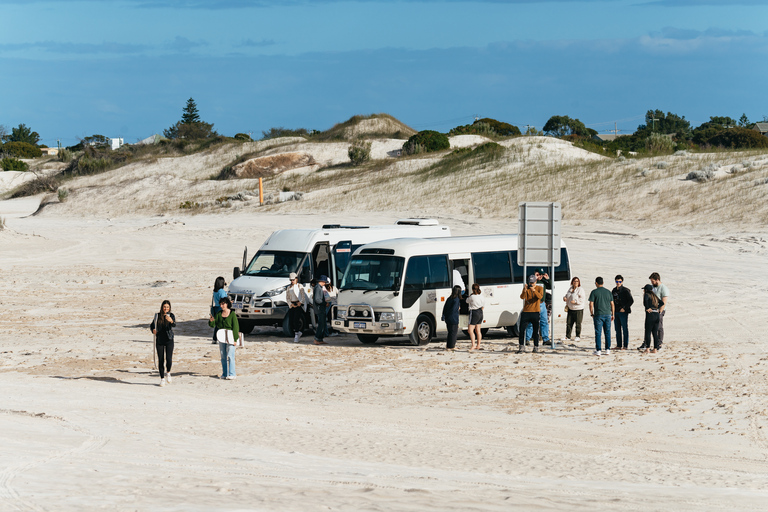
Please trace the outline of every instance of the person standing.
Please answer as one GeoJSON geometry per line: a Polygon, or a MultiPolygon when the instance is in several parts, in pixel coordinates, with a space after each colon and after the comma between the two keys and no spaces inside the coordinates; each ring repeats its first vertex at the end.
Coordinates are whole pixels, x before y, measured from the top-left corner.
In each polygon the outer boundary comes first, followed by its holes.
{"type": "Polygon", "coordinates": [[[575,324],[575,341],[580,341],[581,329],[583,318],[583,313],[586,301],[586,294],[584,290],[580,285],[580,278],[574,277],[571,281],[571,286],[563,299],[566,303],[567,316],[566,323],[566,336],[561,341],[570,340],[572,330],[575,324]]]}
{"type": "Polygon", "coordinates": [[[521,315],[519,333],[519,347],[517,353],[524,353],[528,327],[530,326],[534,344],[533,352],[539,352],[539,326],[541,307],[541,302],[544,291],[543,287],[537,285],[537,279],[535,275],[529,276],[527,285],[519,297],[524,300],[523,309],[521,315]]]}
{"type": "Polygon", "coordinates": [[[155,347],[158,358],[158,367],[161,380],[159,385],[162,387],[173,382],[170,371],[172,366],[172,359],[174,347],[174,334],[172,329],[176,326],[174,314],[171,311],[171,302],[163,299],[160,310],[155,316],[149,328],[155,336],[155,347]]]}
{"type": "Polygon", "coordinates": [[[330,281],[326,285],[324,293],[325,295],[327,314],[327,328],[328,336],[331,337],[339,336],[339,332],[332,328],[332,322],[331,324],[332,316],[333,306],[337,305],[338,295],[338,291],[330,281]]]}
{"type": "Polygon", "coordinates": [[[451,296],[446,300],[443,308],[441,320],[445,322],[448,332],[447,336],[446,349],[450,351],[454,350],[456,345],[459,321],[459,311],[461,299],[461,287],[457,285],[453,287],[451,296]]]}
{"type": "MultiPolygon", "coordinates": [[[[551,282],[548,274],[545,269],[541,269],[534,272],[537,281],[537,285],[542,288],[542,299],[540,305],[540,314],[539,323],[541,334],[542,343],[549,343],[549,324],[548,320],[551,307],[551,292],[546,292],[551,289],[551,282]]],[[[526,340],[530,341],[532,336],[532,327],[530,324],[526,331],[526,340]]]]}
{"type": "MultiPolygon", "coordinates": [[[[211,311],[210,312],[210,316],[214,316],[221,311],[219,304],[220,299],[229,296],[225,288],[227,284],[225,278],[221,276],[216,278],[213,291],[211,311]]],[[[216,336],[218,329],[214,328],[212,345],[218,343],[216,336]]]]}
{"type": "Polygon", "coordinates": [[[646,314],[645,321],[645,328],[643,348],[645,353],[656,353],[660,350],[662,345],[659,333],[659,328],[661,315],[665,309],[665,305],[662,300],[657,297],[653,290],[653,286],[649,284],[644,286],[644,290],[643,302],[646,314]],[[652,336],[654,345],[652,350],[649,350],[652,336]]]}
{"type": "Polygon", "coordinates": [[[476,349],[481,350],[480,344],[482,339],[481,329],[481,325],[483,321],[483,311],[485,303],[480,286],[476,282],[472,286],[472,293],[467,299],[469,314],[469,324],[468,328],[471,344],[470,350],[476,349]]]}
{"type": "Polygon", "coordinates": [[[328,278],[322,274],[314,287],[312,297],[316,320],[317,323],[316,328],[314,342],[315,345],[325,345],[324,338],[326,334],[327,319],[326,302],[326,292],[325,287],[328,282],[328,278]]]}
{"type": "Polygon", "coordinates": [[[659,273],[653,272],[649,278],[653,287],[654,294],[663,302],[664,306],[660,313],[658,333],[660,345],[663,344],[664,338],[664,318],[669,299],[669,292],[667,286],[661,283],[661,279],[659,273]]]}
{"type": "Polygon", "coordinates": [[[624,278],[620,275],[615,275],[615,286],[612,293],[614,303],[615,315],[614,327],[616,332],[616,350],[627,350],[629,343],[628,318],[634,301],[630,290],[623,285],[624,278]]]}
{"type": "MultiPolygon", "coordinates": [[[[219,341],[219,345],[222,369],[222,374],[220,378],[228,380],[236,380],[235,355],[235,346],[239,339],[239,326],[237,316],[231,309],[231,302],[228,296],[220,299],[219,305],[222,311],[217,313],[215,317],[211,316],[209,320],[209,326],[218,328],[218,330],[228,330],[232,332],[232,338],[234,344],[227,343],[219,341]]],[[[226,334],[228,339],[229,333],[226,334]]]]}
{"type": "Polygon", "coordinates": [[[589,297],[589,302],[590,312],[593,319],[595,330],[595,338],[596,348],[594,355],[601,356],[601,335],[604,331],[606,340],[605,347],[605,354],[610,356],[611,336],[611,323],[614,318],[614,307],[613,298],[611,292],[604,288],[604,281],[602,277],[597,277],[595,281],[596,288],[591,293],[589,297]]]}
{"type": "Polygon", "coordinates": [[[294,272],[289,273],[290,284],[286,291],[286,295],[289,306],[289,324],[291,329],[294,333],[294,343],[298,343],[301,336],[304,320],[305,305],[310,302],[306,292],[303,287],[299,284],[298,275],[294,272]]]}

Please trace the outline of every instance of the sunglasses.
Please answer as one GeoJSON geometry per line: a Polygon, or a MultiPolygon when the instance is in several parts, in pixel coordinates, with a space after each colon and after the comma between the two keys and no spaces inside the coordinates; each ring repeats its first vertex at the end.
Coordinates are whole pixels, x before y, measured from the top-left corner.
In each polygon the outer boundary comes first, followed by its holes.
{"type": "Polygon", "coordinates": [[[623,281],[621,280],[617,280],[614,282],[619,283],[623,283],[623,281]]]}

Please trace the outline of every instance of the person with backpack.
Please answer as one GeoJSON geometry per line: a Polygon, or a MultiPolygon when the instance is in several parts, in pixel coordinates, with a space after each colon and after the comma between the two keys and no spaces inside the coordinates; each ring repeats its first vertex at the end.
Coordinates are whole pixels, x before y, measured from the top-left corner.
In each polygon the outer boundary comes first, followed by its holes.
{"type": "Polygon", "coordinates": [[[646,313],[645,324],[644,342],[641,348],[644,353],[656,353],[662,348],[662,341],[659,335],[659,329],[661,316],[665,308],[665,304],[654,292],[654,287],[648,283],[643,289],[644,293],[643,302],[646,313]],[[654,343],[653,349],[650,349],[651,336],[654,343]]]}
{"type": "Polygon", "coordinates": [[[624,278],[620,275],[615,275],[615,282],[616,285],[612,291],[615,311],[614,326],[616,333],[616,350],[628,350],[629,344],[628,317],[631,312],[631,307],[634,301],[630,290],[623,285],[624,278]]]}

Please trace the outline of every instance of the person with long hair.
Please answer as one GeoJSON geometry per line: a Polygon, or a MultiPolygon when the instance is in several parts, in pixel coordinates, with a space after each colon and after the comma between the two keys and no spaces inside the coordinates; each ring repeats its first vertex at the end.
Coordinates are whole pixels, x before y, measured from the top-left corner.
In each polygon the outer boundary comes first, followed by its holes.
{"type": "Polygon", "coordinates": [[[482,338],[481,329],[481,325],[483,321],[483,311],[485,303],[480,286],[476,282],[472,286],[472,294],[467,298],[467,302],[469,311],[469,324],[468,328],[471,344],[470,350],[483,350],[480,346],[482,338]]]}
{"type": "MultiPolygon", "coordinates": [[[[231,308],[232,304],[228,296],[220,299],[219,305],[222,311],[217,313],[215,317],[212,315],[209,320],[209,326],[232,331],[234,343],[237,343],[239,336],[239,326],[237,317],[231,308]]],[[[222,370],[221,379],[232,380],[236,379],[235,362],[235,344],[231,344],[223,342],[218,342],[220,351],[222,370]]]]}
{"type": "Polygon", "coordinates": [[[560,340],[563,341],[572,340],[571,336],[572,330],[575,324],[575,341],[580,341],[581,329],[586,299],[586,294],[580,283],[579,277],[573,277],[571,281],[571,285],[563,299],[566,303],[567,318],[566,321],[566,336],[560,340]]]}
{"type": "Polygon", "coordinates": [[[442,313],[442,319],[445,323],[448,331],[446,349],[452,352],[455,348],[457,338],[459,319],[459,313],[461,298],[461,287],[457,285],[453,287],[451,296],[445,301],[442,313]]]}
{"type": "Polygon", "coordinates": [[[656,353],[661,349],[662,341],[659,335],[659,329],[661,316],[665,307],[665,303],[654,292],[653,286],[649,284],[643,288],[644,293],[643,302],[646,313],[645,322],[644,342],[642,346],[644,353],[656,353]],[[651,338],[653,338],[654,348],[650,349],[651,338]]]}
{"type": "Polygon", "coordinates": [[[160,310],[155,316],[149,328],[155,336],[155,347],[158,358],[158,367],[161,380],[159,385],[162,387],[172,382],[171,372],[174,346],[174,337],[173,328],[176,326],[175,317],[171,310],[171,304],[169,300],[163,300],[161,304],[160,310]]]}
{"type": "MultiPolygon", "coordinates": [[[[214,285],[210,315],[214,317],[222,311],[219,302],[223,297],[228,297],[228,294],[225,288],[227,284],[225,278],[221,276],[216,278],[214,285]]],[[[213,338],[212,344],[216,344],[218,342],[216,336],[218,328],[214,327],[213,338]]]]}

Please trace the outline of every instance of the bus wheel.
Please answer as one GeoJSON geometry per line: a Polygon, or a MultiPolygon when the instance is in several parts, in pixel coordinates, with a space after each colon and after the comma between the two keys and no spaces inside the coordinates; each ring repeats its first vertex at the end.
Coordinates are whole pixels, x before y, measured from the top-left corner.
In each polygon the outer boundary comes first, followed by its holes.
{"type": "Polygon", "coordinates": [[[255,322],[250,321],[246,320],[239,320],[238,325],[239,323],[239,332],[240,332],[246,335],[251,333],[253,330],[255,326],[255,322]]]}
{"type": "Polygon", "coordinates": [[[410,334],[409,338],[412,344],[422,346],[430,343],[432,336],[432,324],[429,316],[423,314],[418,316],[414,328],[410,334]]]}
{"type": "Polygon", "coordinates": [[[507,333],[510,337],[517,338],[519,338],[519,330],[518,325],[514,325],[512,326],[508,326],[506,327],[507,333]]]}
{"type": "Polygon", "coordinates": [[[357,334],[357,336],[359,340],[362,344],[368,345],[373,344],[378,340],[379,336],[367,334],[357,334]]]}

